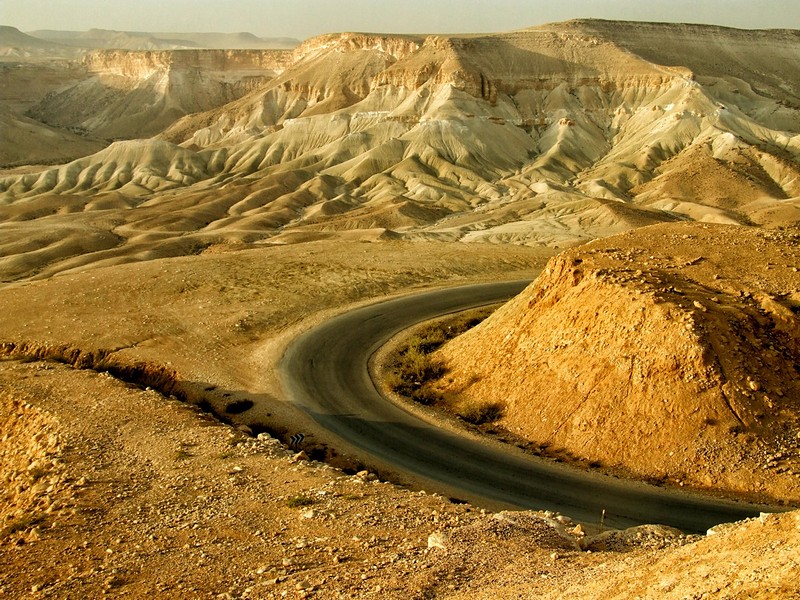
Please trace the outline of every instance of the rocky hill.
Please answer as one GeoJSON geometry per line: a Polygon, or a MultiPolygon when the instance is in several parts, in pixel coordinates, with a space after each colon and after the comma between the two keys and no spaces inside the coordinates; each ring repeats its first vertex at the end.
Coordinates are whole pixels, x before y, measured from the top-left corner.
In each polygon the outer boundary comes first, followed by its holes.
{"type": "Polygon", "coordinates": [[[27,60],[43,58],[75,58],[78,54],[73,48],[57,42],[43,39],[23,33],[15,27],[0,25],[0,62],[19,60],[27,60]]]}
{"type": "MultiPolygon", "coordinates": [[[[799,584],[800,513],[775,514],[717,527],[707,536],[690,536],[656,525],[593,534],[599,523],[578,526],[566,515],[535,511],[495,513],[433,493],[387,483],[353,460],[349,474],[308,458],[306,451],[326,438],[298,416],[275,382],[273,367],[285,343],[305,327],[350,304],[434,283],[521,277],[542,263],[536,250],[519,246],[388,243],[331,240],[240,251],[222,246],[197,256],[152,260],[0,287],[0,428],[0,595],[11,598],[71,597],[186,598],[425,598],[676,598],[793,598],[799,584]],[[160,394],[160,386],[177,378],[232,426],[188,403],[160,394]],[[289,448],[278,440],[300,430],[307,434],[302,448],[289,448]],[[246,422],[273,432],[250,435],[246,422]]],[[[348,464],[347,451],[337,442],[340,464],[348,464]]]]}
{"type": "Polygon", "coordinates": [[[449,370],[440,387],[452,406],[491,404],[499,406],[503,416],[497,423],[551,454],[651,480],[764,498],[772,502],[800,502],[800,376],[800,275],[799,231],[769,231],[731,226],[686,223],[650,227],[597,241],[558,255],[528,289],[480,325],[440,350],[449,370]]]}

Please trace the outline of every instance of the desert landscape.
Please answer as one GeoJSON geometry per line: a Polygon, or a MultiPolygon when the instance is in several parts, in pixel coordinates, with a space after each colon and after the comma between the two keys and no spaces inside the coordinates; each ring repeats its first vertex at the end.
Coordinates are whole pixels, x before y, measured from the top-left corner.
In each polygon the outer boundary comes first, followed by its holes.
{"type": "MultiPolygon", "coordinates": [[[[333,33],[302,40],[242,35],[0,29],[0,479],[0,596],[12,598],[133,597],[207,598],[800,598],[800,65],[800,31],[581,19],[495,34],[451,35],[333,33]],[[451,488],[325,428],[286,384],[282,360],[299,336],[353,309],[431,289],[522,280],[533,283],[463,335],[442,338],[419,359],[437,367],[412,385],[424,402],[398,396],[387,382],[392,366],[372,365],[386,397],[416,417],[478,444],[594,477],[644,482],[670,493],[763,507],[742,521],[716,524],[707,531],[683,531],[655,522],[618,530],[598,518],[577,520],[566,511],[508,504],[451,488]]],[[[375,356],[377,361],[408,347],[415,330],[401,330],[375,356]]]]}

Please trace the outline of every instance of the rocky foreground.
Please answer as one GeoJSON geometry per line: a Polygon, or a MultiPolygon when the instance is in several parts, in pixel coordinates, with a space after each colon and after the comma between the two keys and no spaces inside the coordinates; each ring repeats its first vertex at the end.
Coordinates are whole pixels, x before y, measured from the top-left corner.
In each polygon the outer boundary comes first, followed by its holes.
{"type": "Polygon", "coordinates": [[[356,458],[327,453],[328,459],[353,466],[347,473],[307,458],[341,445],[316,432],[285,404],[270,369],[287,340],[310,323],[298,323],[298,315],[313,315],[311,323],[340,306],[447,277],[452,284],[499,274],[518,279],[544,263],[531,249],[469,246],[469,253],[446,244],[426,246],[423,255],[411,252],[420,246],[388,242],[371,244],[334,242],[245,251],[225,251],[91,271],[1,288],[2,304],[13,309],[0,317],[7,359],[0,363],[0,477],[4,483],[0,515],[0,593],[9,598],[100,596],[197,598],[344,597],[560,598],[667,597],[790,597],[799,584],[800,522],[794,512],[717,528],[711,537],[690,537],[658,525],[595,535],[600,522],[578,527],[566,514],[505,512],[496,515],[437,495],[378,481],[356,458]],[[114,376],[141,373],[141,365],[173,376],[233,425],[226,425],[197,407],[114,376]],[[301,448],[289,448],[276,439],[299,430],[308,435],[301,448]],[[247,423],[275,434],[250,435],[247,423]],[[131,286],[131,281],[151,281],[150,286],[131,286]],[[105,356],[105,368],[90,357],[105,356]]]}
{"type": "Polygon", "coordinates": [[[0,595],[11,598],[116,597],[217,598],[424,598],[514,598],[520,596],[550,598],[686,598],[707,594],[722,598],[792,598],[800,583],[800,512],[772,515],[715,528],[708,537],[687,537],[673,529],[650,526],[589,536],[565,516],[534,512],[490,514],[436,495],[410,491],[379,481],[367,471],[349,475],[310,460],[265,434],[254,437],[212,419],[188,405],[124,383],[102,373],[77,370],[46,362],[5,362],[0,365],[3,436],[0,471],[5,486],[0,537],[0,595]]]}

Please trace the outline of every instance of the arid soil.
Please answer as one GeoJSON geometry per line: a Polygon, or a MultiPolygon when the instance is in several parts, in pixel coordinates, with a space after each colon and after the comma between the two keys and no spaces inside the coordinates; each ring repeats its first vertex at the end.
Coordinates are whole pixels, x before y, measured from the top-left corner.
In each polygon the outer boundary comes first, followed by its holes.
{"type": "Polygon", "coordinates": [[[791,513],[733,526],[708,539],[686,538],[672,530],[652,527],[593,541],[590,552],[578,548],[584,540],[569,522],[552,514],[516,513],[488,514],[432,494],[412,492],[376,481],[367,472],[350,477],[318,463],[310,463],[266,436],[255,439],[154,392],[129,386],[103,374],[47,363],[5,362],[0,367],[4,421],[2,472],[6,490],[4,534],[0,544],[0,595],[11,598],[129,597],[202,598],[385,598],[512,598],[522,596],[547,598],[680,597],[707,592],[719,597],[791,597],[798,584],[798,513],[791,513]],[[46,421],[46,434],[37,430],[46,421]]]}
{"type": "Polygon", "coordinates": [[[476,328],[445,346],[440,354],[449,369],[440,385],[451,406],[486,403],[500,405],[503,416],[497,423],[550,453],[653,480],[751,496],[773,503],[800,503],[800,388],[798,384],[800,312],[800,231],[767,231],[734,226],[685,223],[653,226],[594,242],[559,254],[532,286],[476,328]]]}
{"type": "MultiPolygon", "coordinates": [[[[535,276],[558,250],[618,233],[554,258],[541,280],[477,329],[443,348],[451,369],[441,385],[453,402],[502,402],[501,426],[540,445],[542,452],[632,477],[785,503],[800,501],[798,418],[798,224],[800,220],[800,33],[582,20],[484,36],[333,34],[308,40],[293,50],[169,50],[160,37],[93,31],[91,53],[76,50],[76,40],[44,31],[39,38],[0,27],[0,482],[0,597],[335,598],[800,598],[800,512],[767,515],[695,538],[655,525],[592,537],[563,514],[489,512],[420,490],[419,482],[383,467],[309,422],[283,394],[274,367],[296,334],[349,307],[427,287],[535,276]],[[306,434],[297,448],[286,445],[294,433],[306,434]]],[[[200,46],[255,44],[247,35],[208,35],[200,46]]]]}
{"type": "MultiPolygon", "coordinates": [[[[571,597],[681,597],[711,593],[721,597],[791,597],[798,584],[798,518],[795,512],[740,524],[707,539],[688,538],[673,530],[652,527],[587,539],[566,516],[528,513],[493,514],[437,496],[374,481],[371,473],[349,475],[320,463],[266,435],[254,438],[188,404],[120,380],[107,373],[31,358],[0,363],[3,439],[0,467],[5,484],[0,545],[0,590],[7,597],[123,596],[267,598],[274,597],[399,597],[510,598],[522,595],[550,598],[571,597]]],[[[496,276],[520,277],[542,266],[545,258],[530,249],[470,246],[474,253],[454,252],[451,245],[429,245],[422,255],[410,252],[407,244],[338,242],[209,254],[105,269],[2,288],[3,339],[43,350],[117,348],[116,362],[175,368],[181,381],[203,382],[202,392],[221,414],[233,420],[289,425],[312,434],[282,402],[269,370],[283,335],[299,328],[301,315],[315,320],[331,308],[424,283],[434,272],[452,282],[496,276]],[[257,405],[238,415],[225,413],[226,404],[247,397],[257,405]]]]}

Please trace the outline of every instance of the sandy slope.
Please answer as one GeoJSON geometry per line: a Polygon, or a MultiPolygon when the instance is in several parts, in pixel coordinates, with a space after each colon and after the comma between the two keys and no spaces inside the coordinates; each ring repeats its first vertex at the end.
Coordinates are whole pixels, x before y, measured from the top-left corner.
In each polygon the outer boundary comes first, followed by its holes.
{"type": "Polygon", "coordinates": [[[56,41],[47,40],[26,34],[14,27],[4,25],[0,25],[0,61],[15,60],[23,60],[50,59],[54,57],[67,58],[74,58],[78,53],[72,48],[56,41]]]}
{"type": "Polygon", "coordinates": [[[80,59],[88,75],[79,82],[44,98],[28,112],[33,117],[60,127],[77,128],[92,135],[110,139],[144,138],[155,134],[187,114],[208,110],[228,103],[263,85],[281,71],[288,56],[289,51],[245,50],[193,50],[136,52],[132,51],[106,50],[88,53],[80,59]]]}

